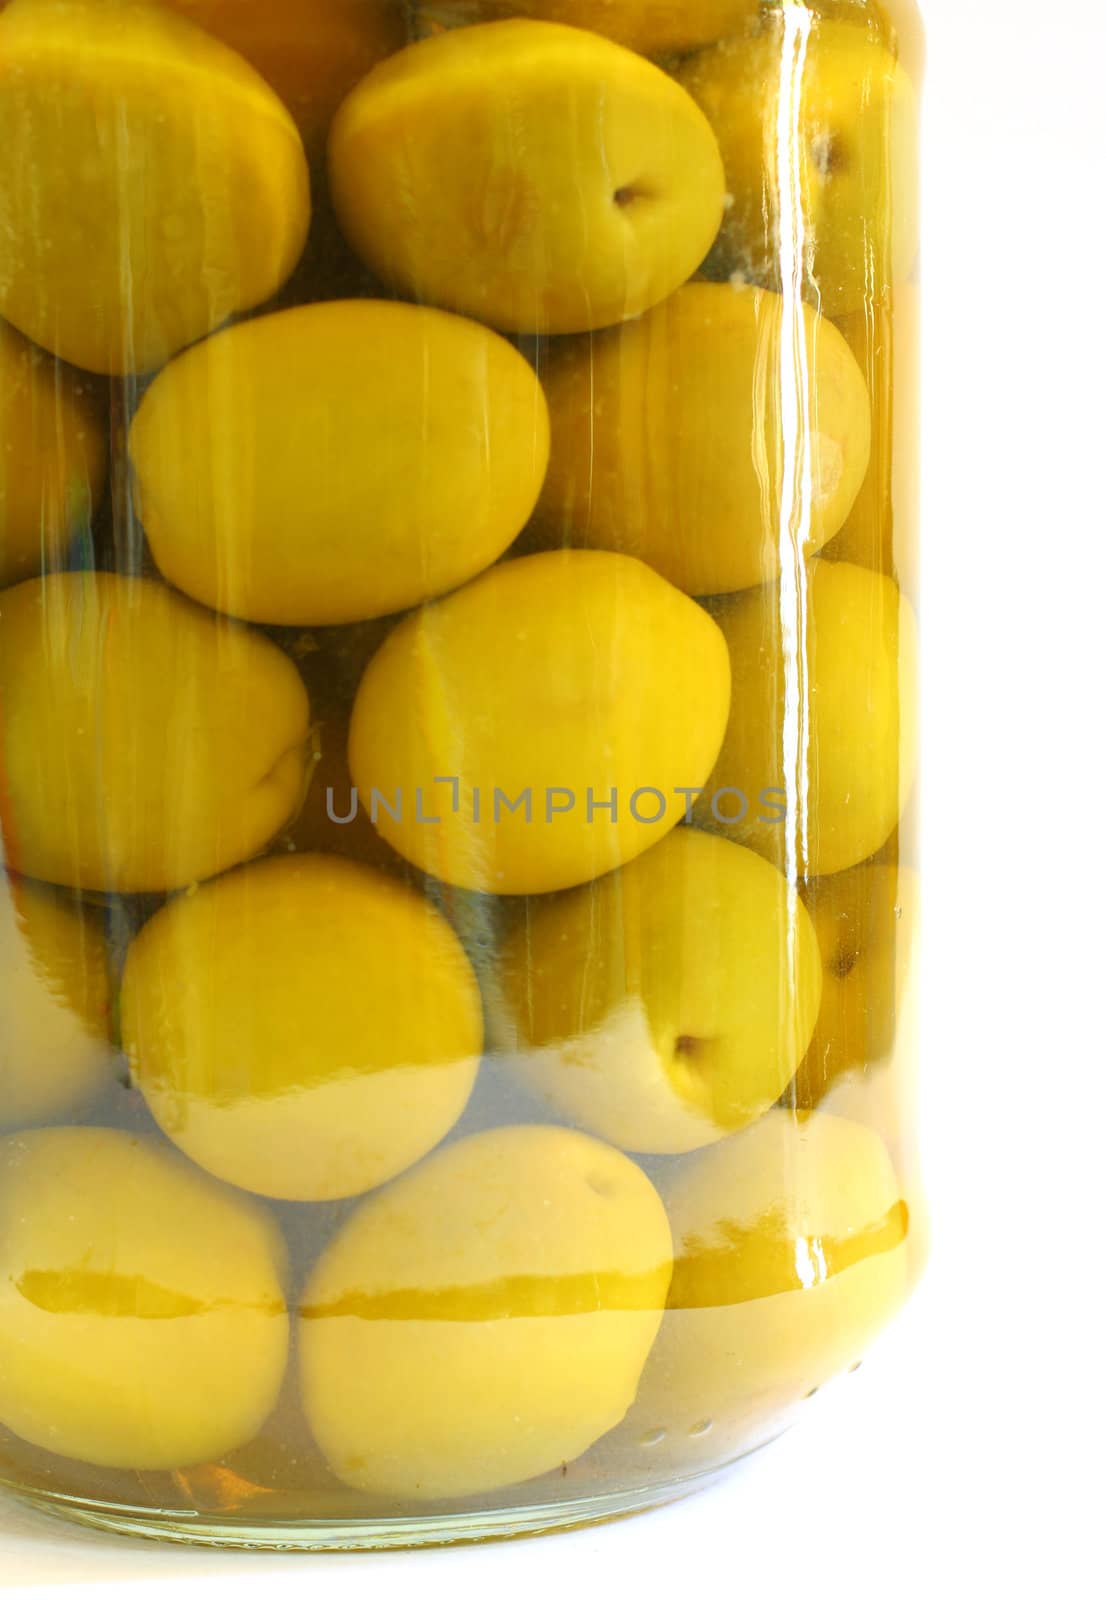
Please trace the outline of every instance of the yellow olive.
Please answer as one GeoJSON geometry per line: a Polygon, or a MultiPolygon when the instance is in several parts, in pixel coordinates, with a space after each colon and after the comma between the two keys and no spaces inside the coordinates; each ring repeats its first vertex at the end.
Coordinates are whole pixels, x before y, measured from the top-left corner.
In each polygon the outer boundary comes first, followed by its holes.
{"type": "Polygon", "coordinates": [[[872,449],[868,473],[843,527],[823,552],[829,558],[871,567],[895,578],[909,598],[916,599],[919,585],[918,511],[920,498],[918,437],[920,396],[919,373],[920,294],[916,285],[905,281],[890,292],[882,303],[839,317],[836,323],[866,374],[872,407],[872,449]]]}
{"type": "Polygon", "coordinates": [[[0,870],[0,1129],[29,1125],[65,1114],[91,1099],[110,1082],[115,1053],[110,1042],[111,1008],[107,939],[102,920],[57,889],[9,877],[0,870]]]}
{"type": "Polygon", "coordinates": [[[688,789],[703,783],[718,750],[730,693],[724,640],[707,613],[637,560],[608,552],[560,551],[501,563],[468,586],[399,623],[370,663],[353,707],[349,760],[360,798],[387,842],[414,864],[452,885],[507,894],[540,893],[585,882],[640,854],[685,817],[688,789]]]}
{"type": "Polygon", "coordinates": [[[236,312],[252,308],[273,294],[292,271],[304,243],[309,218],[308,169],[295,123],[271,89],[242,58],[190,24],[155,7],[82,0],[16,0],[0,18],[0,235],[4,240],[4,269],[0,276],[0,314],[39,344],[78,366],[113,374],[149,371],[236,312]]]}
{"type": "Polygon", "coordinates": [[[25,1440],[51,1451],[106,1467],[157,1471],[212,1460],[253,1438],[277,1398],[286,1362],[288,1322],[282,1288],[284,1248],[274,1222],[256,1203],[221,1186],[149,1142],[115,1130],[57,1128],[0,1139],[0,1423],[25,1440]]]}
{"type": "Polygon", "coordinates": [[[0,591],[0,788],[0,851],[11,870],[73,887],[121,892],[159,891],[208,877],[260,851],[295,811],[303,790],[309,733],[307,695],[290,660],[265,638],[239,626],[221,623],[158,583],[103,574],[67,572],[0,591]]]}
{"type": "Polygon", "coordinates": [[[62,563],[73,536],[84,531],[104,489],[107,469],[106,430],[86,380],[62,367],[0,323],[0,587],[62,563]]]}
{"type": "Polygon", "coordinates": [[[807,307],[793,320],[781,296],[743,286],[699,282],[688,285],[631,325],[559,345],[543,374],[552,426],[551,460],[536,520],[545,542],[615,549],[639,557],[687,593],[709,595],[758,585],[780,574],[780,549],[815,551],[842,527],[866,474],[870,442],[870,402],[863,375],[839,330],[807,307]],[[793,366],[803,374],[799,399],[791,391],[793,366]]]}
{"type": "Polygon", "coordinates": [[[722,236],[729,262],[755,281],[776,287],[789,272],[804,279],[804,287],[830,317],[877,302],[912,271],[919,243],[916,181],[918,99],[910,75],[874,34],[845,20],[811,18],[806,7],[788,6],[752,37],[722,42],[681,64],[677,77],[707,115],[721,147],[730,199],[722,236]]]}
{"type": "Polygon", "coordinates": [[[816,1105],[843,1074],[889,1064],[895,1047],[905,987],[911,971],[918,913],[918,878],[912,869],[891,863],[864,865],[812,881],[804,891],[821,949],[823,970],[822,1003],[810,1047],[798,1071],[792,1093],[797,1106],[816,1105]]]}
{"type": "Polygon", "coordinates": [[[809,914],[776,869],[753,852],[694,829],[683,827],[621,870],[562,895],[534,900],[504,943],[498,985],[508,1067],[560,1115],[629,1150],[680,1153],[712,1143],[759,1117],[781,1096],[806,1049],[818,1014],[821,979],[818,945],[809,914]]]}
{"type": "Polygon", "coordinates": [[[905,1299],[912,1281],[909,1250],[910,1216],[886,1147],[872,1130],[821,1112],[806,1117],[775,1109],[752,1127],[681,1162],[662,1188],[674,1236],[675,1264],[665,1319],[636,1401],[618,1438],[660,1440],[650,1459],[681,1470],[718,1464],[780,1426],[791,1405],[856,1361],[905,1299]]]}
{"type": "Polygon", "coordinates": [[[410,46],[379,65],[346,100],[332,126],[329,150],[331,186],[338,215],[351,244],[381,279],[404,295],[466,313],[507,331],[578,332],[623,321],[663,299],[693,274],[707,254],[722,217],[724,189],[717,144],[704,115],[681,87],[650,63],[595,33],[518,18],[444,33],[410,46]]]}
{"type": "Polygon", "coordinates": [[[505,340],[473,322],[431,309],[373,301],[341,301],[292,309],[235,326],[183,353],[156,378],[138,409],[129,437],[140,515],[157,563],[168,580],[203,604],[253,621],[286,624],[337,624],[395,613],[468,581],[499,557],[523,527],[536,501],[548,460],[548,416],[542,390],[531,368],[505,340]]]}
{"type": "Polygon", "coordinates": [[[573,1459],[620,1421],[630,1404],[660,1320],[671,1269],[671,1241],[663,1207],[647,1177],[624,1156],[581,1133],[547,1127],[508,1127],[477,1134],[444,1149],[363,1203],[323,1253],[308,1283],[300,1310],[299,1339],[303,1401],[308,1420],[336,1475],[359,1489],[420,1502],[476,1494],[535,1477],[573,1459]]]}
{"type": "Polygon", "coordinates": [[[355,863],[321,855],[296,855],[257,862],[173,900],[147,923],[129,949],[121,1002],[122,1034],[136,1080],[158,1122],[187,1155],[220,1178],[269,1196],[302,1202],[332,1199],[374,1188],[420,1158],[448,1132],[463,1110],[475,1080],[482,1043],[482,1014],[476,980],[457,938],[437,911],[405,886],[355,863]]]}
{"type": "Polygon", "coordinates": [[[406,42],[402,0],[163,0],[172,8],[243,55],[272,87],[293,116],[310,150],[323,143],[331,118],[344,97],[374,65],[406,42]]]}
{"type": "Polygon", "coordinates": [[[917,629],[913,611],[892,580],[866,568],[820,559],[797,571],[798,580],[787,597],[776,587],[753,590],[719,604],[714,612],[729,645],[733,686],[730,719],[718,762],[697,805],[698,820],[784,866],[790,858],[801,877],[831,874],[853,866],[877,852],[893,832],[913,783],[916,758],[917,629]],[[788,722],[789,709],[802,696],[802,728],[788,722]]]}

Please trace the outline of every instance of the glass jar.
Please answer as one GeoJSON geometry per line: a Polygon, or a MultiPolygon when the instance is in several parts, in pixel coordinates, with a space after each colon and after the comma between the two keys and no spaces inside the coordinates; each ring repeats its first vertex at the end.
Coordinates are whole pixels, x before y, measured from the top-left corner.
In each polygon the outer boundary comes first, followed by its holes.
{"type": "Polygon", "coordinates": [[[0,32],[0,1480],[35,1503],[111,1529],[230,1544],[354,1547],[488,1537],[584,1522],[672,1498],[783,1429],[819,1385],[852,1366],[910,1291],[925,1251],[914,1142],[917,211],[918,28],[907,4],[737,0],[11,0],[0,32]]]}

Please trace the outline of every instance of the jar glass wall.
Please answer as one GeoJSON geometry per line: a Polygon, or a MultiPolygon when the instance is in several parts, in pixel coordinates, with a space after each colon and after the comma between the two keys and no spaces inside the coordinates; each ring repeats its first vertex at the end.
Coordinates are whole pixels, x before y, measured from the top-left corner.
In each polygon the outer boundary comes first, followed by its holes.
{"type": "Polygon", "coordinates": [[[671,1498],[784,1429],[821,1384],[853,1367],[911,1290],[926,1251],[914,1132],[917,930],[917,130],[921,34],[910,6],[862,0],[257,0],[8,0],[0,26],[0,1484],[48,1508],[111,1527],[187,1540],[338,1548],[487,1537],[580,1523],[671,1498]]]}

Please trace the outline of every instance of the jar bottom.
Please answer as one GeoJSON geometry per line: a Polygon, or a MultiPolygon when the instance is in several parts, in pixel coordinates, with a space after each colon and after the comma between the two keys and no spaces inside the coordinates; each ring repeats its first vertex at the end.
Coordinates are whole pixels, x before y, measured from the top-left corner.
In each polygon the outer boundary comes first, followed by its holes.
{"type": "Polygon", "coordinates": [[[789,1430],[789,1422],[767,1439],[758,1439],[728,1461],[694,1473],[626,1489],[558,1501],[505,1508],[358,1519],[288,1518],[253,1521],[242,1515],[228,1516],[179,1508],[163,1510],[42,1490],[0,1479],[0,1490],[48,1516],[102,1531],[156,1541],[231,1549],[313,1553],[411,1549],[494,1542],[574,1530],[636,1515],[683,1499],[710,1485],[744,1459],[789,1430]]]}

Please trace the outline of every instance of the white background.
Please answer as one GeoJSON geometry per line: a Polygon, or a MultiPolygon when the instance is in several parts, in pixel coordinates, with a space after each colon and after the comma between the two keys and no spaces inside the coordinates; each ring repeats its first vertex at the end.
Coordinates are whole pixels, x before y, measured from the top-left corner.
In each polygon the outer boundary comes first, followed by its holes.
{"type": "Polygon", "coordinates": [[[0,1587],[117,1584],[126,1595],[261,1594],[326,1584],[327,1598],[374,1589],[387,1595],[676,1593],[701,1585],[726,1596],[834,1597],[1054,1593],[1067,1599],[1104,1593],[1101,1549],[1106,1157],[1102,1136],[1106,966],[1102,809],[1106,624],[1102,606],[1106,447],[1103,214],[1106,191],[1106,33],[1100,0],[928,0],[925,196],[925,844],[926,848],[925,1145],[934,1219],[934,1262],[916,1301],[859,1372],[813,1401],[804,1425],[692,1501],[617,1526],[511,1546],[384,1556],[265,1557],[163,1549],[69,1531],[0,1505],[0,1587]]]}

